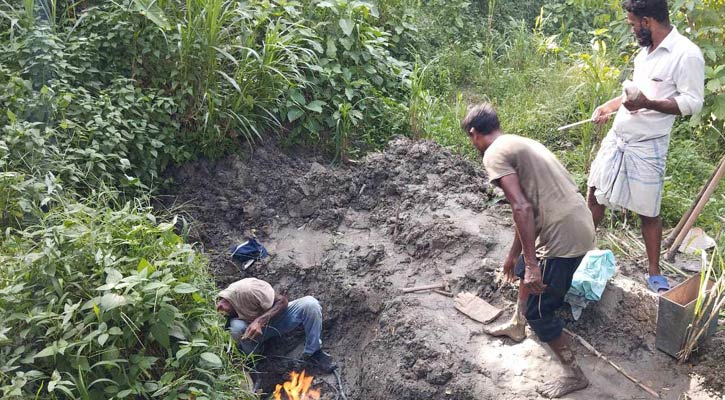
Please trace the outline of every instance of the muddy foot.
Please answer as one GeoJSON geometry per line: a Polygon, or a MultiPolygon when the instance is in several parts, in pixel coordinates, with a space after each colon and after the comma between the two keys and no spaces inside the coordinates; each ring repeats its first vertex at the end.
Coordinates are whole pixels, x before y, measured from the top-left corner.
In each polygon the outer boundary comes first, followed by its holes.
{"type": "Polygon", "coordinates": [[[589,384],[588,379],[583,375],[571,376],[565,376],[545,383],[541,386],[537,387],[536,391],[545,398],[558,398],[572,392],[586,388],[589,384]]]}
{"type": "Polygon", "coordinates": [[[503,336],[508,337],[517,343],[523,341],[526,337],[525,324],[515,321],[511,321],[499,327],[491,328],[484,328],[484,332],[490,335],[498,337],[502,337],[503,336]]]}
{"type": "Polygon", "coordinates": [[[501,314],[502,310],[498,309],[472,293],[466,292],[462,292],[456,296],[454,305],[456,309],[471,318],[482,323],[488,323],[494,320],[501,314]]]}

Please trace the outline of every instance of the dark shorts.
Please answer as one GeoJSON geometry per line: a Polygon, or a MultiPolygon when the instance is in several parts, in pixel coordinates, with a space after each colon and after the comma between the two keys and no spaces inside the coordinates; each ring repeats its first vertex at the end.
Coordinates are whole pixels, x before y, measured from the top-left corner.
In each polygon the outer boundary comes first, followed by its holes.
{"type": "MultiPolygon", "coordinates": [[[[548,286],[542,295],[529,295],[525,311],[526,318],[531,328],[544,343],[555,339],[562,333],[565,322],[555,316],[555,311],[564,304],[564,298],[571,285],[573,276],[583,257],[583,256],[572,258],[551,258],[538,261],[542,272],[543,283],[548,286]]],[[[523,257],[519,257],[514,269],[515,274],[522,279],[524,278],[525,268],[523,257]]]]}

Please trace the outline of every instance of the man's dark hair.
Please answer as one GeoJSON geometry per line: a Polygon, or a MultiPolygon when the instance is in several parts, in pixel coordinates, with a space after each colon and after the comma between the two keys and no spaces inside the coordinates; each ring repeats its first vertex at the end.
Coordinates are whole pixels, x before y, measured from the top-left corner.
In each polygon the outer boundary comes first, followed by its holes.
{"type": "Polygon", "coordinates": [[[484,103],[477,105],[470,108],[462,122],[461,127],[469,135],[471,128],[475,128],[478,133],[483,134],[488,134],[496,130],[500,129],[500,122],[498,118],[497,113],[491,104],[487,103],[484,103]]]}
{"type": "Polygon", "coordinates": [[[666,0],[624,0],[622,6],[625,11],[630,12],[636,16],[641,18],[644,17],[650,17],[660,23],[669,24],[669,14],[667,2],[666,0]]]}

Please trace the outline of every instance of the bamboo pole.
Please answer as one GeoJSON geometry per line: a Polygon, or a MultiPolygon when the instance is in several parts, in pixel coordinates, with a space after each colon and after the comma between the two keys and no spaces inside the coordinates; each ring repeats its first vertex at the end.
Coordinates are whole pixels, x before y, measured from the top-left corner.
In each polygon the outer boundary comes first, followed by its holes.
{"type": "Polygon", "coordinates": [[[591,352],[601,359],[608,363],[616,370],[632,382],[651,395],[656,398],[660,398],[659,394],[655,391],[642,383],[637,379],[630,375],[620,367],[610,360],[605,356],[601,353],[588,342],[580,336],[572,332],[567,329],[563,329],[567,334],[578,340],[580,344],[581,344],[591,352]]]}
{"type": "Polygon", "coordinates": [[[725,162],[721,161],[715,175],[695,207],[680,231],[665,257],[665,260],[672,262],[679,247],[687,234],[692,227],[715,190],[725,173],[725,162]]]}
{"type": "Polygon", "coordinates": [[[705,192],[713,180],[722,163],[725,161],[725,158],[723,158],[718,165],[714,170],[706,182],[702,187],[700,191],[692,203],[690,207],[683,215],[676,226],[664,241],[662,246],[667,249],[674,241],[682,229],[682,228],[697,205],[705,192]]]}

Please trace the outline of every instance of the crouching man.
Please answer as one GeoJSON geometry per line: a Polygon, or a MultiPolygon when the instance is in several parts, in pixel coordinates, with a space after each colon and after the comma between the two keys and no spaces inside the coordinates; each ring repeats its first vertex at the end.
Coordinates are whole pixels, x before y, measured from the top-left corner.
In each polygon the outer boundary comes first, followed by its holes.
{"type": "Polygon", "coordinates": [[[258,354],[262,352],[262,344],[270,338],[285,335],[301,325],[305,330],[305,347],[302,359],[309,365],[327,373],[332,372],[336,367],[330,355],[321,350],[322,313],[320,304],[313,296],[307,296],[288,302],[288,298],[275,292],[270,283],[254,278],[245,278],[231,284],[218,294],[217,310],[229,318],[228,324],[231,335],[237,343],[240,350],[246,354],[258,354]]]}
{"type": "Polygon", "coordinates": [[[591,214],[568,172],[553,154],[539,142],[515,135],[503,134],[496,112],[490,104],[481,104],[470,109],[461,125],[471,142],[483,156],[483,161],[491,182],[500,187],[511,205],[516,229],[514,241],[503,266],[504,275],[512,282],[517,275],[520,280],[518,305],[513,320],[505,326],[487,333],[499,336],[508,336],[519,342],[525,338],[524,317],[538,337],[552,349],[565,368],[566,374],[550,381],[536,390],[547,398],[556,398],[587,387],[589,382],[578,365],[567,336],[563,333],[564,323],[554,315],[555,310],[564,304],[564,297],[571,285],[573,275],[584,255],[594,247],[595,235],[591,214]]]}

